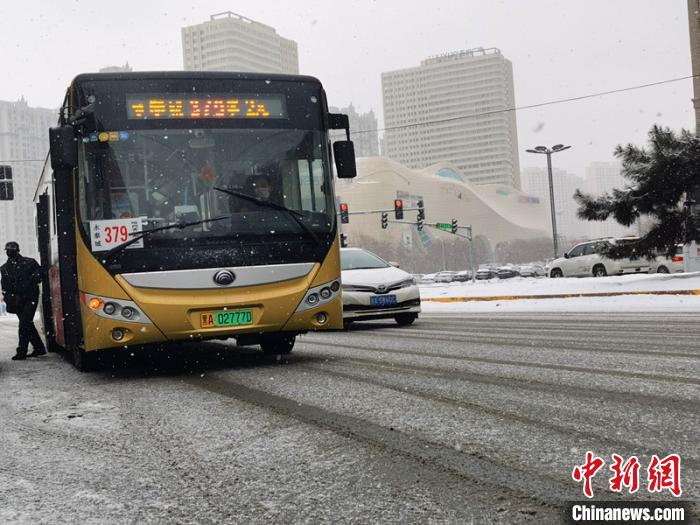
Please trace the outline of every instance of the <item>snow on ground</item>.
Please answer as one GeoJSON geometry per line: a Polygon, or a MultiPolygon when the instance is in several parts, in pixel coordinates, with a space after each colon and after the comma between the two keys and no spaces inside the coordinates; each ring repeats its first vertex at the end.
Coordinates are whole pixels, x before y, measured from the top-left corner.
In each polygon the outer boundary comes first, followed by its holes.
{"type": "Polygon", "coordinates": [[[614,292],[680,290],[700,290],[700,272],[693,273],[669,274],[638,274],[597,278],[524,278],[518,277],[504,280],[494,279],[486,281],[430,284],[420,286],[422,298],[441,297],[465,297],[539,295],[614,292]]]}
{"type": "MultiPolygon", "coordinates": [[[[421,299],[457,297],[520,296],[590,293],[614,293],[654,291],[700,290],[700,272],[670,275],[658,274],[640,274],[599,278],[518,278],[460,283],[421,285],[421,299]]],[[[427,301],[422,302],[422,308],[425,313],[462,312],[470,313],[491,312],[687,312],[700,313],[700,295],[650,295],[642,294],[605,297],[552,298],[455,302],[444,303],[427,301]]]]}
{"type": "Polygon", "coordinates": [[[504,312],[605,312],[626,313],[679,312],[700,313],[700,296],[676,295],[622,295],[609,297],[590,297],[507,300],[456,302],[444,303],[423,301],[421,306],[423,313],[481,313],[504,312]]]}

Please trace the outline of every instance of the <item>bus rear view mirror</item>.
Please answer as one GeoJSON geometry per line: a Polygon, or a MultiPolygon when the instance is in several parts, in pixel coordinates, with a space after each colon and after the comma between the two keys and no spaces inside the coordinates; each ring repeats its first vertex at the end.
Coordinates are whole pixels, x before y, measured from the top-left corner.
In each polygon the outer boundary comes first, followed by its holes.
{"type": "Polygon", "coordinates": [[[77,141],[73,126],[67,125],[53,127],[49,129],[50,141],[50,152],[52,170],[71,169],[77,166],[77,141]]]}
{"type": "Polygon", "coordinates": [[[354,146],[352,141],[346,140],[348,141],[337,141],[333,143],[333,151],[338,179],[339,178],[354,178],[356,175],[356,168],[354,146]]]}
{"type": "Polygon", "coordinates": [[[0,201],[9,201],[14,199],[13,183],[12,178],[12,170],[11,166],[0,165],[0,201]]]}

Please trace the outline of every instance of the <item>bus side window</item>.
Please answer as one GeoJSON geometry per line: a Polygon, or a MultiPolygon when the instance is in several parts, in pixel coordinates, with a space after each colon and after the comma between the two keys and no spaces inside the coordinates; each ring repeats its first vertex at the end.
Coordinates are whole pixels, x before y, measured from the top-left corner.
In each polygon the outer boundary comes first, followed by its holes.
{"type": "Polygon", "coordinates": [[[301,204],[301,208],[305,210],[318,212],[325,211],[326,205],[325,189],[323,183],[323,166],[321,160],[309,160],[305,159],[297,161],[298,169],[298,190],[300,194],[301,204]]]}

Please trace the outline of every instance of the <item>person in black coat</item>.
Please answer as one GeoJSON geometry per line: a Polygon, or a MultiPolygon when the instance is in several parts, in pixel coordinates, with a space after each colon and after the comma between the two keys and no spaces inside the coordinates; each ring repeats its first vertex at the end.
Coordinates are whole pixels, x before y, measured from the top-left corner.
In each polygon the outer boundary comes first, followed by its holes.
{"type": "Polygon", "coordinates": [[[39,300],[40,267],[36,260],[21,256],[18,243],[13,241],[6,244],[5,249],[8,259],[6,263],[0,267],[0,284],[8,312],[17,314],[19,321],[19,343],[13,360],[21,360],[27,357],[29,342],[33,347],[33,351],[28,357],[43,356],[46,352],[44,344],[33,322],[39,300]]]}

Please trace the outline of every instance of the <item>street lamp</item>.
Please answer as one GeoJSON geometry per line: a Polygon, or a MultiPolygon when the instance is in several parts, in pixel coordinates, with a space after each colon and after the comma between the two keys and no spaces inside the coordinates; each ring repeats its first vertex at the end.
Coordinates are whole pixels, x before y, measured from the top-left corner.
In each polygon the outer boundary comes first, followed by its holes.
{"type": "Polygon", "coordinates": [[[542,154],[547,155],[547,162],[549,186],[551,215],[552,223],[554,259],[558,257],[558,237],[556,224],[555,209],[553,184],[553,180],[551,159],[551,155],[571,148],[571,146],[565,146],[560,143],[549,148],[542,146],[537,146],[533,149],[527,149],[527,153],[542,154]]]}

